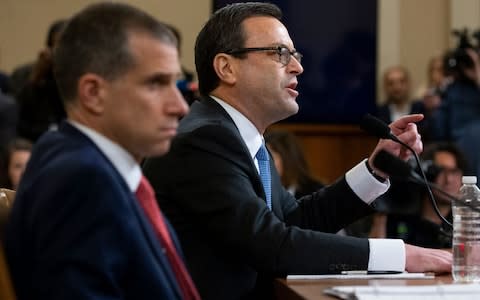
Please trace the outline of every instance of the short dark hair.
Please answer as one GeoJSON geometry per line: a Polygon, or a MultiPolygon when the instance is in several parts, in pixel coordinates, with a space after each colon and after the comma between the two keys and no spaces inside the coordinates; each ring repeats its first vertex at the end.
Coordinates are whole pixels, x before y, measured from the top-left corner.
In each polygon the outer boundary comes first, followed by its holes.
{"type": "Polygon", "coordinates": [[[33,146],[32,142],[28,140],[23,138],[17,137],[10,141],[7,146],[6,167],[5,173],[6,172],[7,172],[6,181],[6,186],[11,189],[13,188],[13,184],[12,184],[10,176],[8,172],[9,166],[12,160],[12,157],[15,152],[19,151],[23,151],[32,152],[33,146]]]}
{"type": "Polygon", "coordinates": [[[463,153],[455,144],[447,142],[440,142],[436,143],[432,143],[425,146],[425,149],[422,154],[422,160],[430,160],[434,162],[436,154],[440,152],[447,152],[453,155],[455,159],[457,168],[459,168],[464,174],[467,169],[467,165],[468,163],[463,153]]]}
{"type": "Polygon", "coordinates": [[[146,33],[159,40],[173,46],[177,47],[177,41],[169,28],[148,14],[134,7],[120,3],[107,3],[92,4],[72,17],[63,31],[54,52],[54,71],[59,91],[65,103],[73,100],[77,94],[77,83],[80,77],[87,73],[95,73],[108,80],[114,80],[134,66],[135,62],[128,45],[129,34],[138,33],[146,33]]]}
{"type": "Polygon", "coordinates": [[[22,138],[17,137],[10,141],[8,145],[8,151],[9,159],[10,161],[10,156],[16,151],[32,151],[33,145],[29,140],[22,138]]]}
{"type": "Polygon", "coordinates": [[[244,47],[245,41],[244,31],[242,27],[242,23],[245,19],[256,16],[268,16],[281,20],[282,16],[282,12],[276,5],[268,3],[250,2],[245,3],[237,3],[226,6],[216,11],[204,26],[197,37],[195,47],[195,61],[197,74],[199,82],[199,90],[202,95],[206,96],[219,85],[219,79],[213,67],[213,61],[215,56],[219,53],[223,53],[233,49],[244,47]]]}

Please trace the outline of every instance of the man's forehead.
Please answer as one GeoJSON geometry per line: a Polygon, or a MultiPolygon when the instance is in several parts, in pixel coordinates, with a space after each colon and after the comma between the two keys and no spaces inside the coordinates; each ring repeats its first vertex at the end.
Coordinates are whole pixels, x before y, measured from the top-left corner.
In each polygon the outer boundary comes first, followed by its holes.
{"type": "Polygon", "coordinates": [[[277,43],[284,44],[291,47],[293,43],[285,26],[277,19],[273,17],[265,16],[255,16],[245,19],[242,23],[242,27],[244,32],[245,40],[246,44],[253,43],[262,43],[266,45],[277,43]]]}
{"type": "Polygon", "coordinates": [[[385,78],[388,80],[401,79],[406,79],[408,78],[406,73],[403,70],[399,69],[394,69],[392,70],[391,70],[387,73],[385,78]]]}

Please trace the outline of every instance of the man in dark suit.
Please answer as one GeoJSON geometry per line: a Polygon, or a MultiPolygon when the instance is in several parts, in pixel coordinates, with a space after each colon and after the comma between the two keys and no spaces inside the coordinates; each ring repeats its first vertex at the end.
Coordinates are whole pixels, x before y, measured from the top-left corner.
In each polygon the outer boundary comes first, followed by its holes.
{"type": "MultiPolygon", "coordinates": [[[[408,70],[402,66],[398,65],[394,65],[386,69],[383,74],[383,87],[385,94],[385,103],[379,106],[376,113],[377,117],[387,123],[387,124],[397,120],[403,116],[411,114],[423,114],[427,116],[417,124],[419,133],[421,134],[423,142],[428,141],[430,137],[428,120],[429,112],[427,111],[423,101],[415,100],[411,100],[411,80],[408,70]]],[[[391,187],[388,192],[381,196],[381,200],[377,201],[377,208],[383,212],[392,213],[408,214],[413,212],[418,204],[416,190],[411,188],[406,188],[405,181],[397,179],[391,180],[391,187]]]]}
{"type": "Polygon", "coordinates": [[[61,125],[58,132],[49,132],[40,139],[35,147],[19,188],[7,229],[5,245],[7,257],[18,299],[200,299],[191,281],[179,256],[179,246],[175,233],[163,218],[153,197],[148,202],[149,184],[142,176],[138,162],[145,156],[161,155],[168,151],[180,117],[187,113],[188,107],[176,86],[176,79],[181,70],[174,36],[166,26],[140,10],[124,4],[105,3],[89,6],[73,17],[62,34],[54,55],[55,73],[69,119],[61,125]]]}
{"type": "Polygon", "coordinates": [[[403,66],[392,66],[385,70],[383,77],[383,85],[386,98],[385,103],[379,107],[377,113],[378,117],[387,123],[395,121],[401,117],[410,114],[424,114],[426,111],[423,102],[419,101],[413,101],[410,99],[411,93],[411,85],[409,73],[403,66]]]}
{"type": "MultiPolygon", "coordinates": [[[[370,203],[388,188],[388,181],[381,182],[368,171],[371,159],[362,162],[334,184],[322,190],[297,200],[283,188],[270,156],[264,151],[262,134],[268,126],[297,112],[297,76],[302,73],[301,56],[295,49],[287,30],[279,20],[281,12],[275,5],[263,3],[241,3],[228,6],[216,12],[202,29],[196,41],[195,56],[200,90],[205,99],[192,105],[190,114],[181,121],[179,133],[172,143],[172,150],[166,156],[146,160],[144,171],[154,186],[160,205],[178,232],[192,276],[204,299],[268,299],[271,295],[271,283],[274,275],[336,273],[346,270],[450,271],[452,255],[445,251],[426,249],[405,245],[399,240],[372,240],[341,236],[333,234],[357,218],[371,212],[370,203]]],[[[419,151],[422,147],[414,122],[422,119],[421,114],[401,118],[390,126],[394,134],[419,151]]],[[[383,148],[406,159],[406,155],[397,144],[381,140],[374,153],[383,148]]]]}
{"type": "Polygon", "coordinates": [[[433,108],[426,104],[427,102],[421,99],[411,99],[411,80],[408,70],[402,66],[396,65],[387,68],[383,74],[383,83],[384,91],[386,96],[385,103],[377,108],[377,116],[386,123],[390,123],[408,114],[422,114],[426,117],[421,121],[417,123],[418,130],[422,136],[422,140],[427,142],[431,139],[430,116],[433,108]]]}

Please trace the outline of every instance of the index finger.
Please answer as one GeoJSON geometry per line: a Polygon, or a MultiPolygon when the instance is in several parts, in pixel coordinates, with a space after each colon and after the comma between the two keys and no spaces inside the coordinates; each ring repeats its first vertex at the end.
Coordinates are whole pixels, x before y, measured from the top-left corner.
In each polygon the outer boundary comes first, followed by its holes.
{"type": "Polygon", "coordinates": [[[390,126],[391,127],[402,130],[406,128],[409,123],[414,123],[423,120],[424,116],[423,114],[410,114],[412,115],[407,115],[402,117],[394,122],[391,123],[390,126]]]}

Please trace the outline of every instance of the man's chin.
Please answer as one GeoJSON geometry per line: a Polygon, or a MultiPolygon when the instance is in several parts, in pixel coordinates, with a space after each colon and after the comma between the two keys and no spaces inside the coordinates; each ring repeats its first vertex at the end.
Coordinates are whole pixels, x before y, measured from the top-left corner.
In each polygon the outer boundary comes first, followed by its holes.
{"type": "Polygon", "coordinates": [[[285,105],[285,110],[290,114],[289,116],[296,114],[299,110],[299,106],[297,102],[296,103],[296,98],[292,98],[290,97],[287,101],[285,105]]]}
{"type": "Polygon", "coordinates": [[[166,154],[170,151],[171,141],[169,140],[167,141],[163,141],[150,150],[147,156],[150,157],[155,157],[162,156],[166,154]]]}
{"type": "Polygon", "coordinates": [[[281,121],[298,113],[298,105],[296,109],[291,109],[288,111],[286,111],[284,112],[282,117],[275,121],[277,122],[281,121]]]}
{"type": "Polygon", "coordinates": [[[298,113],[299,109],[299,106],[297,102],[294,102],[291,108],[291,111],[289,117],[294,115],[298,113]]]}

